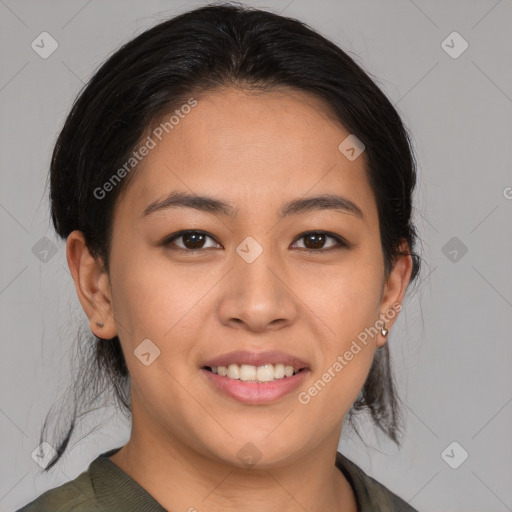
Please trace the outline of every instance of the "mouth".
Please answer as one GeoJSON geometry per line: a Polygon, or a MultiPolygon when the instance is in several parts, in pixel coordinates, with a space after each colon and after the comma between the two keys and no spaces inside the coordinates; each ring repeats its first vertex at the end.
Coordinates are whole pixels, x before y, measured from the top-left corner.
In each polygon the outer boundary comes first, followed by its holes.
{"type": "MultiPolygon", "coordinates": [[[[275,365],[263,365],[258,367],[255,379],[242,380],[239,378],[232,378],[227,375],[223,376],[218,373],[214,373],[213,367],[204,367],[200,370],[202,375],[206,378],[205,382],[212,386],[212,389],[224,396],[239,403],[247,405],[264,405],[274,403],[287,396],[303,384],[309,373],[309,369],[305,368],[299,370],[295,373],[292,373],[294,367],[289,366],[288,372],[292,376],[284,376],[280,378],[276,378],[275,372],[272,376],[273,371],[270,367],[275,365]]],[[[250,372],[255,372],[250,369],[246,374],[242,364],[242,374],[246,378],[251,376],[250,372]]],[[[233,366],[239,365],[229,365],[227,372],[233,371],[233,366]]],[[[276,365],[278,374],[277,377],[281,374],[279,364],[276,365]]],[[[222,372],[224,367],[221,366],[216,368],[222,372]]]]}
{"type": "Polygon", "coordinates": [[[278,351],[270,351],[259,353],[244,351],[235,351],[204,362],[200,369],[201,374],[206,378],[206,382],[223,395],[242,403],[254,405],[259,404],[271,404],[288,395],[302,384],[310,372],[310,368],[307,363],[295,356],[278,351]]]}
{"type": "Polygon", "coordinates": [[[214,374],[234,380],[239,380],[243,382],[271,382],[282,379],[290,378],[299,373],[309,369],[309,365],[304,361],[296,356],[275,350],[262,352],[258,353],[245,350],[239,350],[222,355],[204,362],[201,368],[214,374]]]}
{"type": "Polygon", "coordinates": [[[273,382],[282,379],[290,378],[299,373],[307,370],[307,367],[298,368],[291,365],[286,365],[282,363],[273,364],[269,363],[258,366],[253,365],[233,363],[227,366],[220,365],[218,366],[204,366],[203,369],[219,376],[234,380],[239,380],[243,382],[260,382],[258,383],[273,382]]]}

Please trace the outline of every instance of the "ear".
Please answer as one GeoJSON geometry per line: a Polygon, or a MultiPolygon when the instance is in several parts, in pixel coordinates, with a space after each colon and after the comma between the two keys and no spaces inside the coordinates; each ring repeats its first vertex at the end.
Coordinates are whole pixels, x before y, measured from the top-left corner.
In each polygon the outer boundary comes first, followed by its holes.
{"type": "Polygon", "coordinates": [[[69,268],[74,281],[79,300],[89,320],[91,330],[98,338],[111,339],[118,334],[115,326],[109,278],[103,267],[103,262],[93,257],[90,253],[81,231],[75,230],[68,236],[66,244],[66,255],[69,268]],[[99,327],[96,322],[104,324],[99,327]]]}
{"type": "MultiPolygon", "coordinates": [[[[390,331],[398,316],[406,290],[411,278],[413,263],[408,244],[405,239],[400,246],[400,251],[405,253],[395,256],[391,270],[385,281],[382,295],[380,317],[386,330],[390,331]]],[[[383,336],[380,330],[376,342],[378,349],[385,344],[387,340],[387,336],[383,336]]]]}

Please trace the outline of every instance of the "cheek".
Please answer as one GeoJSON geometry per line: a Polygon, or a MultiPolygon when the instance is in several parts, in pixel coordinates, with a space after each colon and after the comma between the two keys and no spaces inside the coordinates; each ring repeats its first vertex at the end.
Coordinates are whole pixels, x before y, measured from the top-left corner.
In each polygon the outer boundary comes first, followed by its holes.
{"type": "Polygon", "coordinates": [[[308,297],[308,307],[321,319],[319,333],[321,351],[315,376],[317,384],[306,391],[310,398],[322,395],[323,398],[315,399],[317,406],[326,409],[330,401],[336,402],[340,407],[348,409],[355,399],[363,385],[371,366],[375,350],[375,343],[378,333],[375,324],[379,318],[383,268],[372,260],[365,260],[361,257],[338,267],[335,272],[320,280],[320,275],[316,276],[316,285],[312,286],[313,280],[309,280],[309,286],[302,289],[303,296],[308,297]],[[329,389],[323,392],[324,387],[329,389]]]}
{"type": "Polygon", "coordinates": [[[382,280],[383,270],[371,255],[369,259],[360,253],[352,255],[339,264],[326,268],[305,267],[295,274],[293,289],[315,315],[324,322],[326,328],[325,332],[328,337],[334,336],[340,344],[348,338],[355,336],[367,327],[374,324],[379,317],[382,288],[382,280]]]}
{"type": "MultiPolygon", "coordinates": [[[[204,321],[212,307],[211,298],[208,294],[218,279],[208,266],[186,271],[181,267],[172,265],[163,257],[152,257],[147,252],[139,255],[134,251],[123,259],[119,258],[112,274],[113,296],[118,333],[128,358],[135,360],[130,356],[144,340],[150,340],[157,348],[159,352],[157,363],[172,371],[173,375],[186,374],[187,369],[182,362],[192,362],[196,339],[208,339],[209,331],[205,332],[204,321]]],[[[136,360],[133,364],[136,371],[139,365],[136,360]]]]}
{"type": "MultiPolygon", "coordinates": [[[[193,359],[191,352],[195,349],[191,332],[201,337],[201,329],[198,325],[197,316],[203,314],[207,304],[200,301],[205,293],[202,286],[195,285],[184,282],[183,272],[170,273],[169,266],[162,267],[156,260],[126,260],[125,264],[116,266],[116,273],[113,278],[117,284],[113,298],[116,308],[116,321],[133,387],[144,403],[150,408],[152,404],[165,403],[169,398],[170,390],[174,390],[173,395],[173,407],[180,409],[194,406],[188,393],[179,392],[182,386],[191,379],[189,364],[193,359]]],[[[173,417],[168,417],[166,421],[173,422],[173,417]]]]}
{"type": "Polygon", "coordinates": [[[182,291],[189,288],[183,286],[183,282],[178,275],[174,275],[157,263],[151,264],[138,261],[133,261],[131,265],[117,267],[113,289],[113,296],[116,312],[116,320],[119,324],[120,334],[130,338],[134,342],[140,337],[161,340],[186,313],[195,298],[195,294],[182,291]]]}

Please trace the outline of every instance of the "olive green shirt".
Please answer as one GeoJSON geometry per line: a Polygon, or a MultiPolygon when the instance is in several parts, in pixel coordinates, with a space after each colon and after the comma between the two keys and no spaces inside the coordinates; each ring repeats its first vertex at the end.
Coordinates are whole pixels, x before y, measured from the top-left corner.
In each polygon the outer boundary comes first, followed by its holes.
{"type": "MultiPolygon", "coordinates": [[[[88,469],[71,481],[45,492],[16,512],[167,512],[164,508],[141,486],[119,467],[108,458],[118,451],[120,447],[99,455],[90,465],[88,469]]],[[[356,498],[359,512],[419,512],[367,474],[353,462],[337,451],[336,465],[343,473],[352,487],[356,498]]]]}

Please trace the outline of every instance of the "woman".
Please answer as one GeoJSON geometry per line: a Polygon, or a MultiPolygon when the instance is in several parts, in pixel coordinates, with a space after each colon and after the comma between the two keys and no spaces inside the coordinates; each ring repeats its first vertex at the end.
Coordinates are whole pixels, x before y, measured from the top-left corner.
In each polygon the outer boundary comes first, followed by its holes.
{"type": "MultiPolygon", "coordinates": [[[[66,243],[68,264],[94,337],[96,363],[133,417],[129,443],[102,454],[77,479],[48,491],[20,511],[81,510],[203,510],[414,511],[408,504],[337,451],[343,423],[357,410],[368,409],[376,425],[398,444],[400,417],[389,361],[388,340],[408,287],[418,274],[420,258],[414,253],[416,234],[411,218],[411,201],[416,179],[414,161],[407,133],[395,109],[368,76],[342,50],[300,22],[259,10],[224,4],[193,10],[153,27],[121,48],[104,63],[77,99],[56,144],[51,164],[51,204],[54,227],[66,243]]],[[[64,454],[74,423],[65,439],[52,450],[47,470],[64,454]]]]}

